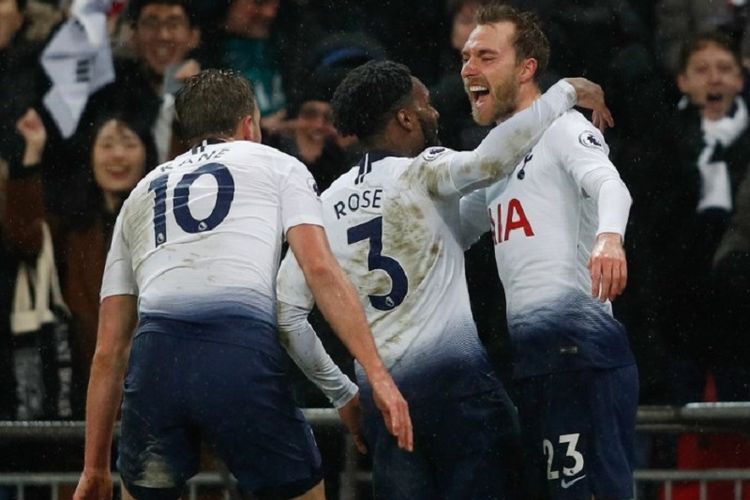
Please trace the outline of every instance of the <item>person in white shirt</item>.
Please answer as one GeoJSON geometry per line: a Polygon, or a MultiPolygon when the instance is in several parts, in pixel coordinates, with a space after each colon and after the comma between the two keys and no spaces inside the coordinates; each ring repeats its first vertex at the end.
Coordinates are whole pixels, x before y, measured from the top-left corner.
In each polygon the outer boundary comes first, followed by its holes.
{"type": "MultiPolygon", "coordinates": [[[[624,290],[627,276],[623,239],[632,198],[608,157],[608,148],[601,133],[577,111],[571,110],[556,120],[508,176],[492,186],[465,197],[461,203],[461,218],[467,243],[483,232],[492,231],[498,271],[506,293],[508,324],[514,359],[514,400],[518,406],[524,446],[531,474],[525,498],[584,499],[620,499],[632,497],[633,440],[638,399],[638,373],[624,328],[612,315],[611,301],[624,290]]],[[[501,123],[536,105],[541,95],[537,80],[549,57],[549,45],[534,16],[506,6],[488,5],[478,10],[478,24],[463,49],[462,76],[477,124],[501,123]]]]}
{"type": "Polygon", "coordinates": [[[250,83],[242,76],[229,71],[206,70],[189,79],[176,96],[176,108],[181,125],[194,148],[155,169],[138,184],[124,204],[116,223],[102,285],[99,330],[88,393],[85,464],[75,496],[76,500],[111,498],[110,451],[118,405],[123,397],[118,466],[126,491],[139,499],[178,499],[185,483],[198,470],[201,439],[210,442],[239,482],[240,490],[261,498],[324,498],[321,462],[311,429],[294,403],[286,376],[286,364],[276,327],[275,285],[283,238],[287,239],[326,318],[375,382],[376,401],[400,447],[412,450],[411,423],[407,405],[378,355],[357,294],[330,251],[322,225],[321,207],[312,176],[297,159],[260,144],[259,113],[250,83]]]}
{"type": "MultiPolygon", "coordinates": [[[[414,424],[415,450],[411,454],[399,449],[375,417],[370,378],[357,366],[364,418],[364,437],[355,435],[361,450],[367,449],[373,454],[373,485],[376,499],[502,499],[513,490],[510,479],[518,428],[515,411],[480,342],[471,313],[465,279],[459,215],[459,197],[504,176],[526,154],[548,124],[578,102],[607,113],[600,87],[582,78],[559,82],[526,112],[495,128],[475,151],[458,152],[437,146],[437,112],[431,107],[428,90],[405,66],[389,61],[374,61],[352,70],[337,88],[332,102],[337,129],[357,136],[366,149],[362,159],[322,194],[324,224],[335,255],[359,290],[378,350],[409,404],[414,424]]],[[[315,302],[294,255],[286,256],[278,275],[279,327],[289,342],[307,343],[308,348],[292,350],[307,353],[298,363],[313,380],[317,379],[315,337],[306,319],[315,302]]],[[[332,390],[330,376],[318,382],[324,390],[332,390]]]]}

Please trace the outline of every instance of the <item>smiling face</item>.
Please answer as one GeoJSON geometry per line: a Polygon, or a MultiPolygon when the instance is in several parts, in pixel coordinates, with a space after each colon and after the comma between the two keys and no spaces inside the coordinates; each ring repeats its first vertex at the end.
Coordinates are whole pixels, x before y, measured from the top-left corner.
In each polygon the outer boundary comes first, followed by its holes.
{"type": "Polygon", "coordinates": [[[514,113],[517,107],[520,87],[519,75],[523,66],[518,62],[513,42],[515,34],[515,26],[510,22],[504,21],[496,23],[479,25],[473,30],[462,51],[463,65],[461,72],[465,88],[471,104],[473,118],[479,125],[489,125],[505,119],[514,113]]]}
{"type": "Polygon", "coordinates": [[[94,143],[92,157],[93,172],[96,184],[106,193],[113,194],[129,193],[143,176],[145,171],[146,151],[143,143],[137,134],[126,125],[113,119],[108,121],[99,129],[94,143]]]}
{"type": "Polygon", "coordinates": [[[691,54],[688,59],[684,71],[678,75],[677,81],[680,91],[687,95],[694,104],[702,109],[704,117],[711,120],[717,120],[727,115],[736,96],[741,92],[743,85],[743,78],[741,69],[737,60],[731,52],[716,42],[707,42],[704,46],[691,54]]]}
{"type": "Polygon", "coordinates": [[[333,112],[330,102],[315,100],[310,100],[303,103],[298,113],[298,123],[297,130],[298,138],[318,146],[322,146],[327,139],[335,137],[336,133],[336,129],[333,125],[333,112]]]}
{"type": "Polygon", "coordinates": [[[195,27],[191,26],[189,18],[183,7],[178,5],[153,3],[144,6],[140,12],[133,34],[134,44],[139,55],[157,75],[164,75],[166,68],[171,65],[178,64],[184,61],[190,51],[197,47],[200,39],[200,31],[195,27]]]}

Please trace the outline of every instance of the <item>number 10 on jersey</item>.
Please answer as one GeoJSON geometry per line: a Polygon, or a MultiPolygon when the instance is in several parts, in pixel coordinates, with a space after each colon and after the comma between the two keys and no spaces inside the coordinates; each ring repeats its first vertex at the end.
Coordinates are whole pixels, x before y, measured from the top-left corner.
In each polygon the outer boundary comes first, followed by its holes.
{"type": "MultiPolygon", "coordinates": [[[[184,174],[173,190],[172,194],[173,214],[178,225],[187,233],[199,233],[213,229],[223,221],[229,212],[234,197],[235,187],[234,179],[229,170],[225,165],[218,163],[208,163],[191,172],[184,174]],[[190,189],[194,182],[203,175],[209,175],[213,176],[217,184],[216,202],[211,212],[206,218],[200,219],[194,218],[189,208],[190,189]]],[[[154,191],[154,219],[153,219],[155,243],[157,247],[166,242],[168,237],[167,233],[166,214],[168,191],[167,186],[169,173],[155,178],[149,185],[149,191],[154,191]]]]}

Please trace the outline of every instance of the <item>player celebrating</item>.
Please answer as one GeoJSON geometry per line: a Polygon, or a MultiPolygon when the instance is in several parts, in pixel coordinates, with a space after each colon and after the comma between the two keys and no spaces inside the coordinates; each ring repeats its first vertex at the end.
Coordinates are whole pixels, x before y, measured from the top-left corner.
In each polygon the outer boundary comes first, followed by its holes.
{"type": "Polygon", "coordinates": [[[285,363],[275,325],[275,283],[283,235],[287,239],[324,314],[375,383],[376,400],[401,448],[412,449],[411,425],[406,404],[380,360],[355,291],[330,252],[323,228],[319,201],[312,176],[298,160],[260,144],[259,113],[249,81],[231,72],[207,70],[188,80],[175,99],[180,124],[194,148],[157,168],[140,182],[122,208],[115,227],[103,281],[99,330],[88,395],[85,465],[75,499],[111,499],[110,452],[112,433],[126,370],[118,466],[126,490],[140,500],[178,498],[186,480],[197,472],[201,439],[209,440],[238,480],[242,490],[263,498],[324,498],[320,457],[310,428],[293,402],[285,375],[285,363]]]}
{"type": "MultiPolygon", "coordinates": [[[[459,203],[461,195],[498,179],[515,166],[549,123],[573,105],[576,99],[607,113],[599,87],[581,78],[558,83],[528,110],[494,129],[474,152],[455,152],[437,146],[437,113],[430,103],[428,89],[402,65],[383,61],[367,63],[350,72],[336,90],[332,104],[337,128],[344,134],[355,134],[367,149],[359,164],[336,180],[322,196],[325,227],[334,251],[341,264],[358,287],[380,354],[409,402],[415,427],[415,450],[412,454],[401,451],[374,416],[370,381],[358,366],[367,444],[373,455],[373,481],[376,499],[504,499],[517,429],[515,412],[480,343],[470,308],[464,273],[463,249],[460,242],[459,203]]],[[[313,335],[306,319],[314,301],[294,256],[290,255],[283,261],[278,278],[279,328],[290,336],[313,335]]]]}
{"type": "MultiPolygon", "coordinates": [[[[462,222],[477,235],[492,229],[498,272],[505,288],[510,335],[515,357],[516,396],[525,450],[533,464],[530,484],[537,488],[525,498],[616,499],[632,498],[633,437],[638,399],[637,371],[623,326],[612,317],[610,301],[623,291],[626,283],[626,263],[622,242],[632,199],[607,155],[608,149],[601,134],[578,112],[570,110],[547,129],[541,139],[505,179],[462,200],[462,222]]],[[[533,16],[505,6],[489,5],[478,10],[478,24],[464,47],[462,74],[475,121],[483,125],[501,121],[536,104],[541,95],[536,79],[548,62],[549,44],[533,16]]]]}

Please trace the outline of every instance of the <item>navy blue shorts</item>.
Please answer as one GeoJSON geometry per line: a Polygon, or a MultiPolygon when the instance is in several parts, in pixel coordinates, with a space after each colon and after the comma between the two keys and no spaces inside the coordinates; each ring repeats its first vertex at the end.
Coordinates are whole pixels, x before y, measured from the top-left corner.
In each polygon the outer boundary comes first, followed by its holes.
{"type": "Polygon", "coordinates": [[[635,424],[638,401],[638,377],[636,365],[606,370],[589,369],[527,378],[516,381],[515,401],[518,406],[521,425],[527,476],[525,480],[526,498],[578,500],[591,498],[628,499],[633,497],[633,469],[635,424]]]}
{"type": "Polygon", "coordinates": [[[400,450],[394,437],[388,432],[381,414],[372,404],[371,396],[363,394],[366,439],[373,462],[373,491],[376,500],[433,500],[437,499],[456,500],[490,500],[515,499],[520,483],[520,472],[514,464],[520,452],[520,438],[516,411],[503,388],[456,399],[445,399],[409,404],[414,432],[414,453],[400,450]]]}
{"type": "Polygon", "coordinates": [[[118,467],[127,489],[140,500],[152,498],[178,498],[186,480],[198,472],[201,440],[210,443],[239,482],[240,490],[260,496],[289,497],[300,495],[322,480],[321,460],[311,428],[293,402],[286,375],[286,361],[282,358],[243,346],[217,342],[211,336],[183,330],[174,334],[149,331],[136,336],[133,342],[122,407],[122,431],[119,447],[118,467]]]}

